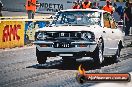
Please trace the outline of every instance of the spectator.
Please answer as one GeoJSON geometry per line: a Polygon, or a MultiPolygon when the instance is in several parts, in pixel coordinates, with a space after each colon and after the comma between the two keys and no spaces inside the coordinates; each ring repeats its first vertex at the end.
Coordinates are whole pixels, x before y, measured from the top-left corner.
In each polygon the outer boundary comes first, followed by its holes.
{"type": "Polygon", "coordinates": [[[109,4],[111,4],[112,3],[108,0],[106,2],[106,3],[105,7],[104,5],[102,9],[106,11],[111,13],[112,15],[113,13],[113,6],[109,4]]]}
{"type": "Polygon", "coordinates": [[[120,16],[118,12],[117,13],[117,9],[115,9],[115,10],[112,15],[113,15],[114,18],[116,22],[120,21],[120,16]]]}
{"type": "Polygon", "coordinates": [[[132,27],[132,0],[130,3],[131,12],[131,16],[130,27],[132,27]]]}
{"type": "Polygon", "coordinates": [[[114,4],[113,9],[113,14],[112,14],[116,22],[120,21],[120,16],[117,10],[117,6],[115,2],[114,4]]]}
{"type": "Polygon", "coordinates": [[[122,6],[118,6],[117,9],[118,14],[120,15],[120,19],[124,20],[123,19],[123,17],[124,11],[122,6]]]}
{"type": "Polygon", "coordinates": [[[3,3],[2,4],[1,0],[0,1],[0,17],[2,17],[2,13],[3,3]]]}
{"type": "Polygon", "coordinates": [[[36,10],[36,5],[37,7],[36,2],[36,0],[26,0],[26,10],[28,15],[28,19],[34,19],[34,17],[36,10]]]}
{"type": "Polygon", "coordinates": [[[79,2],[75,1],[73,6],[71,7],[74,9],[79,9],[80,7],[79,2]]]}
{"type": "Polygon", "coordinates": [[[113,6],[116,10],[117,8],[117,6],[115,2],[113,6]]]}
{"type": "Polygon", "coordinates": [[[126,2],[126,6],[124,11],[124,15],[125,25],[126,26],[125,29],[125,34],[126,36],[129,35],[129,31],[132,19],[132,14],[131,10],[132,12],[131,7],[129,2],[126,2]]]}
{"type": "Polygon", "coordinates": [[[99,9],[99,5],[98,7],[99,4],[97,2],[93,2],[92,9],[99,9]]]}
{"type": "Polygon", "coordinates": [[[83,8],[82,4],[84,2],[81,0],[79,0],[79,3],[80,9],[84,9],[83,8]]]}
{"type": "Polygon", "coordinates": [[[88,0],[84,0],[86,1],[82,2],[82,7],[83,9],[90,8],[91,8],[92,5],[90,1],[88,0]]]}
{"type": "Polygon", "coordinates": [[[113,11],[112,10],[112,14],[115,10],[116,5],[115,7],[111,4],[113,3],[109,1],[110,3],[110,5],[113,11]]]}

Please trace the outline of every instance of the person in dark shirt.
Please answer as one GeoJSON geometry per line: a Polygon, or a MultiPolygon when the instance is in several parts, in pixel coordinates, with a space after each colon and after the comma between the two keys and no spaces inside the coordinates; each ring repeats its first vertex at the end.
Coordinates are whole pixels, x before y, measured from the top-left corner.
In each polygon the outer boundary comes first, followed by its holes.
{"type": "Polygon", "coordinates": [[[132,1],[130,4],[131,12],[131,16],[130,27],[132,27],[132,1]]]}
{"type": "Polygon", "coordinates": [[[126,36],[129,35],[129,31],[132,19],[132,15],[130,3],[128,2],[126,2],[126,6],[124,11],[124,15],[125,25],[126,26],[125,29],[125,34],[126,36]]]}
{"type": "Polygon", "coordinates": [[[1,1],[1,0],[0,1],[0,18],[2,16],[2,12],[3,4],[1,1]]]}
{"type": "Polygon", "coordinates": [[[100,3],[94,2],[93,1],[92,9],[99,9],[99,8],[98,4],[100,3]]]}
{"type": "Polygon", "coordinates": [[[120,16],[120,19],[124,20],[123,19],[124,10],[122,6],[118,6],[117,11],[120,16]]]}

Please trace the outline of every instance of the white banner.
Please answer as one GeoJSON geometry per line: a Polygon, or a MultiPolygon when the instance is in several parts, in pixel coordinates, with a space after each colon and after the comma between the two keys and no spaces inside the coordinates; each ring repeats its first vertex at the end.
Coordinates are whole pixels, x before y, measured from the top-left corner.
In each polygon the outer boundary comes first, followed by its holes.
{"type": "Polygon", "coordinates": [[[54,13],[60,10],[67,9],[68,9],[72,8],[73,2],[76,0],[37,0],[37,3],[41,5],[38,7],[37,8],[37,12],[44,13],[54,13]]]}

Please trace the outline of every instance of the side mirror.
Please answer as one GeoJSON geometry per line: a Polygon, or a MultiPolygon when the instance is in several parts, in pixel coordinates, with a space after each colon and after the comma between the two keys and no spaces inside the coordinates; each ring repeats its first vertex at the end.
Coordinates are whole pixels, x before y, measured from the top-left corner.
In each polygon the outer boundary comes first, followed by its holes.
{"type": "Polygon", "coordinates": [[[118,21],[117,24],[118,27],[123,33],[124,29],[124,25],[123,21],[118,21]]]}
{"type": "Polygon", "coordinates": [[[118,21],[118,25],[121,26],[119,25],[123,25],[123,21],[118,21]]]}

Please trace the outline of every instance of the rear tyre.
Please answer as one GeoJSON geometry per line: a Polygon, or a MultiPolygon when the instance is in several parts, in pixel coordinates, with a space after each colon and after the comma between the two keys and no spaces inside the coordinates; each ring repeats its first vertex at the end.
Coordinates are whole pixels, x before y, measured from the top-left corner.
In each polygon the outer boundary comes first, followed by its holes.
{"type": "Polygon", "coordinates": [[[36,54],[37,60],[39,64],[42,64],[46,63],[47,57],[47,56],[46,52],[40,52],[36,47],[36,54]]]}
{"type": "Polygon", "coordinates": [[[93,55],[94,63],[95,65],[99,65],[103,63],[104,59],[103,54],[103,48],[104,46],[103,41],[104,40],[100,39],[99,43],[96,48],[93,55]]]}
{"type": "Polygon", "coordinates": [[[120,52],[121,50],[119,46],[118,47],[118,48],[115,55],[113,56],[112,61],[113,62],[118,62],[120,57],[120,52]]]}

